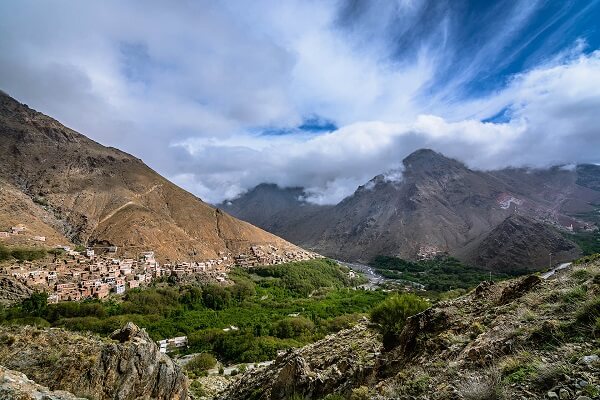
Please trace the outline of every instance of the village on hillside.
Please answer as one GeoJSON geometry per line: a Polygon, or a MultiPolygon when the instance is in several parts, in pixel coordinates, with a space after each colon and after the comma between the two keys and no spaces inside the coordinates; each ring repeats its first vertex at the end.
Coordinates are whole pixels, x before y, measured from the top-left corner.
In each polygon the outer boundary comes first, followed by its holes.
{"type": "MultiPolygon", "coordinates": [[[[61,301],[78,301],[91,298],[104,299],[112,294],[120,295],[131,289],[147,286],[156,280],[172,277],[176,279],[194,278],[201,281],[227,284],[229,270],[234,267],[242,267],[247,268],[259,265],[272,265],[318,258],[317,254],[299,249],[294,250],[280,249],[272,245],[260,246],[251,246],[246,253],[233,255],[225,252],[220,252],[218,258],[194,261],[181,261],[161,264],[156,260],[154,251],[150,250],[139,252],[136,258],[117,258],[118,246],[112,246],[99,249],[89,248],[74,249],[67,245],[62,245],[55,248],[53,260],[17,261],[6,263],[0,267],[0,276],[7,276],[17,280],[33,290],[47,292],[49,304],[61,301]]],[[[26,241],[44,242],[46,238],[30,233],[25,225],[20,224],[0,233],[0,245],[4,239],[18,235],[26,241]]]]}

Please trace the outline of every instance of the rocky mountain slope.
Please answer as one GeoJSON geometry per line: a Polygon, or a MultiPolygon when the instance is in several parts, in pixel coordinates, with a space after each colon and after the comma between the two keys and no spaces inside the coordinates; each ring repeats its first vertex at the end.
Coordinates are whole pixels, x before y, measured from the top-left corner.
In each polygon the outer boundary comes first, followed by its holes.
{"type": "Polygon", "coordinates": [[[538,270],[540,266],[550,267],[550,263],[573,260],[581,253],[574,243],[566,239],[560,232],[546,224],[542,223],[530,218],[515,214],[510,216],[502,222],[488,234],[466,246],[460,252],[465,256],[461,257],[472,265],[484,266],[489,269],[500,273],[522,272],[526,273],[538,270]]]}
{"type": "Polygon", "coordinates": [[[27,376],[19,372],[10,370],[0,366],[0,398],[4,399],[19,400],[85,400],[81,397],[77,397],[70,393],[63,391],[51,391],[46,387],[42,386],[27,378],[27,376]]]}
{"type": "MultiPolygon", "coordinates": [[[[258,208],[249,198],[255,198],[257,189],[221,205],[225,209],[242,219],[248,220],[293,242],[332,257],[353,261],[368,261],[377,255],[391,255],[412,259],[424,254],[446,253],[471,262],[482,252],[489,251],[479,247],[495,241],[502,230],[510,225],[529,234],[536,234],[523,219],[504,221],[514,215],[545,224],[543,232],[554,238],[537,249],[533,245],[513,258],[509,253],[507,262],[514,267],[527,264],[538,269],[547,265],[548,252],[558,253],[556,260],[571,259],[578,251],[564,250],[575,246],[554,231],[593,229],[593,224],[573,215],[594,211],[594,204],[600,204],[600,193],[595,185],[600,176],[600,169],[593,166],[580,166],[575,169],[558,167],[546,170],[508,169],[497,171],[474,171],[457,161],[423,148],[403,159],[404,168],[401,174],[384,174],[377,176],[336,205],[323,208],[313,205],[309,208],[301,200],[288,199],[283,210],[273,213],[269,209],[270,199],[283,195],[271,186],[268,192],[261,190],[262,196],[258,208]]],[[[484,267],[495,268],[494,256],[479,258],[484,267]]]]}
{"type": "Polygon", "coordinates": [[[17,280],[16,278],[7,276],[0,276],[0,306],[8,305],[13,304],[22,300],[29,297],[33,292],[33,290],[17,280]]]}
{"type": "Polygon", "coordinates": [[[271,244],[277,247],[296,248],[284,240],[218,210],[163,178],[138,159],[117,149],[105,147],[66,127],[53,119],[31,109],[0,92],[0,231],[21,222],[41,236],[46,236],[49,244],[71,242],[100,245],[115,245],[130,254],[152,248],[160,259],[216,258],[219,252],[230,252],[234,254],[245,251],[253,244],[271,244]]]}
{"type": "Polygon", "coordinates": [[[330,207],[317,205],[304,201],[308,194],[301,188],[281,188],[274,184],[260,184],[236,199],[216,205],[234,215],[242,215],[244,220],[250,221],[254,224],[270,231],[283,233],[287,236],[294,237],[295,225],[302,222],[304,218],[312,216],[329,208],[330,207]]]}
{"type": "MultiPolygon", "coordinates": [[[[43,329],[28,326],[22,327],[0,327],[0,366],[26,374],[30,379],[53,390],[63,390],[78,396],[97,400],[108,399],[149,399],[182,400],[187,399],[188,382],[180,367],[168,357],[159,352],[157,345],[152,341],[145,331],[130,323],[123,328],[114,332],[110,339],[103,339],[93,336],[74,333],[55,328],[43,329]]],[[[6,388],[0,384],[0,392],[6,388]]]]}
{"type": "Polygon", "coordinates": [[[576,266],[559,272],[545,279],[534,275],[494,284],[485,281],[470,293],[457,299],[441,302],[429,309],[408,319],[400,335],[390,348],[383,348],[376,326],[365,322],[306,347],[282,355],[270,366],[249,371],[236,380],[220,395],[220,399],[287,399],[293,394],[300,398],[324,398],[328,395],[338,395],[333,398],[370,399],[498,399],[507,398],[530,399],[552,398],[588,400],[600,397],[600,262],[576,266]]]}

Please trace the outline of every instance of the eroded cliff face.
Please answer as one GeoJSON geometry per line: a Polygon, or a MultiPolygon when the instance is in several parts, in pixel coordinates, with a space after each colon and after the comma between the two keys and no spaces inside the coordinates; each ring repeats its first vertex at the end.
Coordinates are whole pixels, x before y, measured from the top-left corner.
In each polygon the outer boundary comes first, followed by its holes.
{"type": "Polygon", "coordinates": [[[32,327],[4,327],[0,329],[0,365],[25,374],[36,383],[47,386],[51,390],[65,390],[75,395],[97,400],[112,399],[126,400],[133,399],[147,399],[182,400],[187,398],[188,382],[180,367],[167,356],[160,353],[158,348],[145,331],[129,322],[125,327],[114,332],[109,339],[102,339],[95,336],[70,332],[57,328],[43,329],[32,327]]]}

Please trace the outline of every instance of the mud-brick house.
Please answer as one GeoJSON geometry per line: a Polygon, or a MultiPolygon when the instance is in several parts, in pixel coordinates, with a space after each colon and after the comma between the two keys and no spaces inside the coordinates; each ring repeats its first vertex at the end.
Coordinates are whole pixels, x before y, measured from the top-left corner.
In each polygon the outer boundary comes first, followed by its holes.
{"type": "Polygon", "coordinates": [[[92,291],[92,296],[99,299],[103,299],[109,296],[110,290],[110,286],[107,284],[103,283],[103,284],[94,287],[92,291]]]}

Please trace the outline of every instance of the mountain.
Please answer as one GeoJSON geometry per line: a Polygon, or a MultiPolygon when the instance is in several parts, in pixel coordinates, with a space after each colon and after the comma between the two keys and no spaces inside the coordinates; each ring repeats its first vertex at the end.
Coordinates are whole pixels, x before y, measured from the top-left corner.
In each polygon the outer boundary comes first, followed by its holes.
{"type": "Polygon", "coordinates": [[[279,232],[279,236],[293,236],[296,224],[303,219],[330,207],[315,205],[304,200],[308,195],[302,187],[282,188],[275,184],[262,183],[237,198],[222,203],[216,206],[221,208],[233,215],[243,215],[245,220],[251,221],[255,225],[272,232],[279,232]]]}
{"type": "Polygon", "coordinates": [[[468,264],[483,266],[493,271],[507,273],[516,272],[531,272],[537,270],[541,266],[550,266],[550,262],[572,260],[578,257],[581,253],[575,244],[567,239],[558,231],[548,225],[520,215],[515,214],[508,217],[488,234],[468,245],[460,252],[464,255],[462,259],[467,260],[468,264]]]}
{"type": "Polygon", "coordinates": [[[251,245],[272,245],[278,248],[298,249],[289,243],[246,222],[241,221],[205,203],[200,199],[176,186],[145,165],[141,160],[119,150],[103,146],[68,128],[51,118],[33,110],[0,91],[0,231],[23,223],[31,234],[46,236],[48,245],[70,242],[101,246],[119,246],[127,255],[150,249],[155,251],[159,259],[215,259],[221,252],[236,254],[246,251],[251,245]]]}
{"type": "MultiPolygon", "coordinates": [[[[334,206],[321,207],[313,205],[309,208],[297,200],[288,202],[285,211],[277,213],[277,219],[271,219],[268,200],[264,198],[259,208],[246,200],[246,194],[231,202],[245,206],[235,208],[224,206],[232,214],[280,235],[290,241],[328,256],[346,260],[367,262],[377,255],[391,255],[409,259],[441,253],[453,255],[464,261],[481,263],[482,267],[506,269],[508,265],[516,268],[526,264],[538,269],[547,266],[549,252],[556,252],[555,262],[570,259],[579,252],[576,246],[565,238],[559,231],[595,229],[592,221],[581,218],[581,214],[594,212],[600,202],[600,191],[596,190],[600,174],[597,166],[580,166],[576,168],[556,167],[545,169],[512,168],[495,171],[478,171],[470,169],[460,162],[428,149],[420,149],[404,158],[402,171],[378,175],[334,206]],[[508,235],[516,243],[517,239],[507,234],[510,226],[520,232],[521,239],[527,237],[531,239],[530,245],[519,254],[507,252],[501,256],[506,258],[500,263],[500,253],[492,255],[488,246],[508,235]],[[535,238],[543,235],[553,240],[535,238]],[[488,255],[477,258],[480,252],[488,255]]],[[[269,197],[274,198],[280,195],[271,193],[269,197]]]]}

